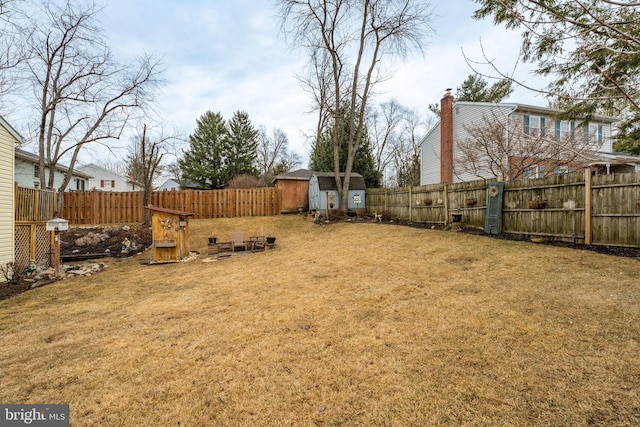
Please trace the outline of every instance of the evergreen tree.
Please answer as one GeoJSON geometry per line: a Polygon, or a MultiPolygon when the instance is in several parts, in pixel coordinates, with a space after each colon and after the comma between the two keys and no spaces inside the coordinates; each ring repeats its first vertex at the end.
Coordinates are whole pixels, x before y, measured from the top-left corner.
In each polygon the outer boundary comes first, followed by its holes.
{"type": "MultiPolygon", "coordinates": [[[[357,150],[355,156],[352,171],[362,175],[368,188],[373,188],[380,187],[380,177],[376,169],[371,147],[368,138],[365,137],[362,143],[357,150]]],[[[334,172],[333,142],[332,135],[333,130],[330,128],[315,142],[310,157],[310,168],[315,171],[322,172],[334,172]]],[[[340,144],[340,172],[344,172],[346,167],[347,153],[347,143],[340,144]]],[[[342,131],[342,135],[348,135],[348,126],[344,122],[342,131]]]]}
{"type": "Polygon", "coordinates": [[[241,175],[248,175],[258,177],[258,172],[256,166],[257,159],[258,131],[250,122],[248,114],[243,111],[236,111],[228,126],[228,137],[225,141],[225,153],[227,160],[227,175],[229,180],[241,175]]]}
{"type": "Polygon", "coordinates": [[[614,150],[640,156],[640,113],[639,113],[631,117],[621,121],[618,127],[618,132],[615,137],[614,150]]]}
{"type": "Polygon", "coordinates": [[[495,23],[521,32],[523,60],[535,65],[534,73],[549,79],[549,85],[540,92],[551,98],[566,112],[567,117],[589,117],[595,114],[614,114],[627,113],[635,115],[640,113],[640,42],[640,9],[637,1],[591,0],[586,1],[536,0],[475,0],[481,7],[473,14],[476,19],[492,18],[495,23]]]}
{"type": "MultiPolygon", "coordinates": [[[[503,79],[498,81],[490,86],[487,81],[477,74],[470,74],[464,82],[456,90],[454,97],[455,101],[478,102],[487,102],[496,103],[500,102],[507,97],[513,92],[512,81],[508,79],[503,79]]],[[[439,104],[429,104],[428,109],[438,116],[440,116],[440,108],[439,104]]]]}
{"type": "Polygon", "coordinates": [[[467,78],[457,90],[455,95],[455,99],[460,101],[475,102],[488,102],[495,103],[500,102],[507,97],[513,92],[512,81],[507,79],[500,80],[490,86],[487,81],[477,74],[470,74],[467,78]]]}
{"type": "Polygon", "coordinates": [[[312,147],[309,166],[311,170],[319,172],[330,172],[334,170],[333,149],[333,143],[327,131],[321,137],[316,140],[312,147]]]}
{"type": "Polygon", "coordinates": [[[189,136],[190,142],[190,148],[185,153],[183,158],[179,160],[179,164],[183,178],[199,184],[201,188],[215,189],[224,187],[229,178],[226,171],[226,165],[225,146],[228,133],[224,120],[220,113],[214,113],[208,111],[197,120],[197,126],[194,134],[189,136]]]}

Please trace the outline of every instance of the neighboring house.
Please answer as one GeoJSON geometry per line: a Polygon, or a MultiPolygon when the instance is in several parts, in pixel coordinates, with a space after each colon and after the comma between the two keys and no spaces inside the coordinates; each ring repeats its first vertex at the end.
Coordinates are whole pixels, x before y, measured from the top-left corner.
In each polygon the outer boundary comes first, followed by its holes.
{"type": "MultiPolygon", "coordinates": [[[[15,181],[18,186],[26,188],[38,188],[40,185],[40,178],[41,174],[45,174],[45,181],[48,181],[49,167],[45,167],[44,171],[40,170],[39,155],[15,148],[15,181]]],[[[74,169],[72,173],[72,177],[65,191],[83,191],[88,189],[90,175],[74,169]]],[[[66,165],[56,165],[54,180],[53,189],[57,190],[64,180],[65,176],[69,169],[66,165]]]]}
{"type": "MultiPolygon", "coordinates": [[[[348,194],[348,205],[346,209],[340,206],[340,200],[338,191],[335,180],[335,174],[332,172],[314,172],[309,180],[309,209],[314,210],[337,209],[348,210],[361,210],[366,208],[365,195],[366,186],[363,176],[357,173],[351,173],[348,194]]],[[[340,173],[342,179],[345,173],[340,173]]]]}
{"type": "MultiPolygon", "coordinates": [[[[483,178],[488,179],[496,177],[489,170],[482,170],[471,173],[461,163],[460,156],[462,143],[470,137],[469,129],[482,124],[488,116],[502,122],[506,133],[511,132],[515,129],[528,137],[536,138],[542,135],[554,141],[566,141],[568,137],[582,139],[589,150],[590,159],[569,163],[564,166],[545,166],[544,161],[534,164],[515,176],[505,176],[504,179],[534,178],[549,175],[570,172],[582,168],[589,167],[602,174],[640,171],[640,157],[632,156],[613,152],[612,137],[613,126],[617,119],[603,116],[593,117],[587,124],[580,120],[557,120],[556,117],[561,111],[548,108],[512,103],[454,102],[453,96],[448,91],[441,100],[441,119],[425,136],[421,141],[421,185],[445,182],[449,183],[470,181],[483,178]]],[[[516,161],[516,155],[510,152],[508,162],[516,161]]],[[[479,150],[477,158],[484,158],[479,150]]]]}
{"type": "Polygon", "coordinates": [[[78,168],[78,170],[91,176],[87,190],[120,192],[135,191],[142,191],[144,186],[140,183],[132,179],[120,175],[100,166],[91,163],[78,168]]]}
{"type": "Polygon", "coordinates": [[[307,211],[309,208],[309,181],[313,173],[312,171],[305,169],[298,169],[298,170],[279,175],[273,179],[274,187],[281,191],[281,213],[289,213],[301,211],[307,211]]]}
{"type": "MultiPolygon", "coordinates": [[[[14,200],[15,196],[14,173],[14,164],[15,160],[14,153],[15,145],[23,142],[23,140],[20,134],[7,122],[0,115],[0,200],[3,200],[0,204],[0,266],[4,266],[8,263],[13,262],[15,254],[14,250],[15,246],[15,225],[14,200]]],[[[4,281],[4,277],[0,277],[0,281],[4,281]]]]}
{"type": "Polygon", "coordinates": [[[181,184],[177,178],[169,178],[155,191],[166,191],[189,190],[196,190],[201,188],[198,185],[192,182],[183,180],[181,184]]]}

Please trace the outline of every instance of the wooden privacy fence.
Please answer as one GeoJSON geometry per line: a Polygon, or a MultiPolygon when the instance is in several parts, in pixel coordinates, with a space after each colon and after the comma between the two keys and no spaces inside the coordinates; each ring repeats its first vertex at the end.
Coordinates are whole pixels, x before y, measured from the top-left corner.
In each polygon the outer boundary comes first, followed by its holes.
{"type": "Polygon", "coordinates": [[[56,192],[52,190],[43,190],[30,188],[26,188],[15,186],[15,222],[45,222],[54,217],[56,209],[56,192]]]}
{"type": "MultiPolygon", "coordinates": [[[[194,213],[194,219],[248,216],[268,216],[280,214],[281,196],[279,190],[272,188],[257,188],[255,189],[194,190],[152,192],[149,203],[153,206],[194,213]]],[[[64,206],[60,216],[68,220],[73,224],[98,224],[144,222],[143,192],[94,192],[70,192],[64,194],[64,206]]]]}
{"type": "Polygon", "coordinates": [[[28,188],[24,188],[16,186],[15,191],[14,211],[15,217],[15,261],[16,269],[22,271],[32,260],[38,265],[46,267],[51,266],[51,232],[46,231],[46,221],[55,217],[56,205],[56,192],[51,190],[43,190],[28,188]]]}
{"type": "MultiPolygon", "coordinates": [[[[537,179],[505,181],[501,214],[502,232],[571,241],[590,244],[640,247],[640,173],[636,173],[593,176],[588,172],[553,176],[537,179]],[[544,207],[534,208],[529,205],[532,200],[546,202],[544,207]]],[[[367,209],[369,213],[386,212],[393,217],[409,221],[445,224],[451,222],[451,212],[462,213],[463,223],[484,228],[487,203],[487,188],[491,180],[480,180],[471,182],[390,189],[367,189],[367,209]]]]}

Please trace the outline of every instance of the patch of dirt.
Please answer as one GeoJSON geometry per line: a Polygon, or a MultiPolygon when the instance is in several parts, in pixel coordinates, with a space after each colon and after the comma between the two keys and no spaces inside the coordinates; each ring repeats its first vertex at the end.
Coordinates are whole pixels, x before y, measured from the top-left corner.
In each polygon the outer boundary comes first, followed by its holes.
{"type": "Polygon", "coordinates": [[[52,283],[57,280],[49,278],[44,278],[39,280],[33,279],[28,279],[22,278],[16,283],[0,283],[0,300],[3,300],[19,294],[26,291],[42,286],[52,283]]]}
{"type": "MultiPolygon", "coordinates": [[[[145,250],[152,245],[152,235],[150,226],[134,225],[98,227],[74,227],[65,232],[60,233],[61,243],[61,260],[63,268],[69,262],[109,257],[123,258],[132,256],[145,250]],[[126,238],[129,242],[128,250],[123,250],[123,243],[126,238]]],[[[37,271],[32,271],[21,274],[15,283],[0,283],[0,301],[29,290],[55,282],[56,278],[37,271]]]]}
{"type": "Polygon", "coordinates": [[[95,255],[120,258],[129,257],[143,251],[152,245],[152,235],[150,226],[133,224],[122,226],[92,227],[78,227],[72,228],[65,232],[61,233],[61,254],[63,259],[86,258],[95,255]],[[122,249],[128,242],[128,249],[122,249]]]}

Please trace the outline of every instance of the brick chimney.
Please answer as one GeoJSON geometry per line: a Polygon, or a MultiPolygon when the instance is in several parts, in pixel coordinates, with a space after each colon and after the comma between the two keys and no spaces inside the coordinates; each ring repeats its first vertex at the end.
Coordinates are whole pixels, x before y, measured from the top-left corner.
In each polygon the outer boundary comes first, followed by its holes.
{"type": "Polygon", "coordinates": [[[440,181],[444,183],[453,183],[453,106],[454,98],[451,94],[450,89],[448,89],[441,100],[440,125],[440,181]]]}

